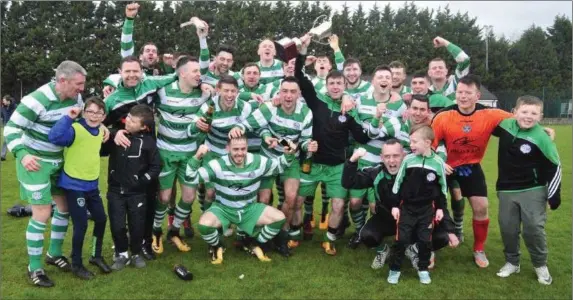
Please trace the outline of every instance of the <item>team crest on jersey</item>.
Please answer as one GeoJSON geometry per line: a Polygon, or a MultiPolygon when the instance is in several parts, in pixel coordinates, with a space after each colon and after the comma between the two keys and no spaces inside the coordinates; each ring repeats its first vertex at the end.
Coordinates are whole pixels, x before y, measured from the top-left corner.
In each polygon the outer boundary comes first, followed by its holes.
{"type": "Polygon", "coordinates": [[[256,174],[255,173],[254,171],[251,171],[248,175],[249,178],[254,178],[256,174]]]}
{"type": "Polygon", "coordinates": [[[528,144],[524,144],[520,146],[520,151],[525,154],[527,154],[531,152],[531,146],[528,144]]]}
{"type": "Polygon", "coordinates": [[[301,126],[300,125],[299,123],[294,123],[294,125],[293,125],[295,129],[299,130],[301,126]]]}
{"type": "Polygon", "coordinates": [[[236,122],[239,123],[241,122],[241,117],[239,116],[236,117],[236,122]]]}
{"type": "Polygon", "coordinates": [[[40,192],[33,192],[32,195],[32,199],[36,200],[40,200],[42,197],[42,193],[40,192]]]}
{"type": "Polygon", "coordinates": [[[464,133],[469,133],[471,130],[472,129],[470,125],[467,124],[463,126],[462,129],[464,133]]]}
{"type": "Polygon", "coordinates": [[[436,179],[436,175],[433,173],[428,173],[426,177],[428,182],[432,182],[436,179]]]}
{"type": "Polygon", "coordinates": [[[85,205],[85,198],[77,198],[77,203],[79,207],[84,207],[85,205]]]}

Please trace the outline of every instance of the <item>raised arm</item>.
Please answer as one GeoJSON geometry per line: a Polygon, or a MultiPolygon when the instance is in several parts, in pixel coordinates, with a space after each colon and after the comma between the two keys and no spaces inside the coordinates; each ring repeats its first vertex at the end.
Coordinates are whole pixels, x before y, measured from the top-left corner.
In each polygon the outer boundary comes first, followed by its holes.
{"type": "Polygon", "coordinates": [[[375,178],[376,178],[382,169],[381,166],[377,166],[369,167],[358,170],[358,160],[354,161],[349,159],[345,162],[343,171],[341,185],[346,189],[364,189],[373,187],[375,178]]]}
{"type": "Polygon", "coordinates": [[[123,58],[134,54],[135,50],[134,51],[133,33],[134,19],[138,12],[139,4],[135,3],[131,3],[126,6],[125,15],[127,15],[122,28],[121,39],[121,57],[123,58]]]}
{"type": "Polygon", "coordinates": [[[345,58],[339,47],[339,41],[338,36],[334,34],[334,35],[330,36],[329,40],[329,44],[332,49],[333,48],[336,67],[338,71],[343,71],[343,67],[345,60],[345,58]]]}

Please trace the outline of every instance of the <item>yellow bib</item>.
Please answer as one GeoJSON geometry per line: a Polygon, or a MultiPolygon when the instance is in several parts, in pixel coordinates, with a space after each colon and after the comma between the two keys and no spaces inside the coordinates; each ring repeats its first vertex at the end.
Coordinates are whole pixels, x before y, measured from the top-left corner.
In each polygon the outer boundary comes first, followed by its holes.
{"type": "Polygon", "coordinates": [[[103,131],[99,130],[98,136],[94,136],[85,128],[78,122],[71,124],[75,132],[75,138],[71,146],[65,149],[64,154],[64,170],[67,175],[73,178],[88,181],[90,181],[98,179],[100,172],[100,151],[103,138],[103,131]]]}

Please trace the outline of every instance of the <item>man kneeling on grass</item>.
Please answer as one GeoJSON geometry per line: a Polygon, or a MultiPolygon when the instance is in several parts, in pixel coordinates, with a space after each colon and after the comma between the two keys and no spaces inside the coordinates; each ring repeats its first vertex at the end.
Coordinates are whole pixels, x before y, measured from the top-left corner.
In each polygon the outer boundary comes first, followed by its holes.
{"type": "Polygon", "coordinates": [[[214,204],[200,217],[198,227],[202,237],[210,246],[211,264],[222,264],[224,247],[220,239],[220,228],[224,232],[230,224],[234,224],[249,236],[254,238],[245,240],[245,245],[260,261],[271,261],[262,251],[267,248],[267,242],[277,235],[285,221],[285,214],[275,208],[262,203],[257,203],[257,195],[263,177],[275,176],[283,172],[295,158],[294,150],[289,147],[284,148],[285,154],[272,159],[247,152],[247,140],[245,136],[228,139],[227,149],[228,154],[220,158],[214,159],[201,167],[201,159],[209,150],[206,145],[202,145],[188,163],[186,174],[189,182],[198,182],[199,176],[205,183],[212,182],[216,191],[214,204]]]}

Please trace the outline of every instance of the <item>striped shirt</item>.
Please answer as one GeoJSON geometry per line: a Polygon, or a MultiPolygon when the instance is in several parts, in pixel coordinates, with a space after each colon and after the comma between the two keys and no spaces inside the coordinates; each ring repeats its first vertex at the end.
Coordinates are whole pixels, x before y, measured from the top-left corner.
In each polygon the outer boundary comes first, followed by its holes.
{"type": "MultiPolygon", "coordinates": [[[[327,90],[326,89],[326,79],[315,76],[311,81],[313,84],[317,92],[324,94],[326,94],[327,90]]],[[[343,67],[345,60],[343,53],[339,50],[334,53],[335,58],[335,62],[337,70],[342,72],[343,71],[343,67]]]]}
{"type": "MultiPolygon", "coordinates": [[[[244,130],[251,132],[256,131],[260,129],[260,135],[263,139],[267,137],[285,138],[295,143],[300,143],[301,148],[306,151],[308,144],[312,137],[312,112],[305,103],[297,102],[294,110],[292,114],[287,114],[281,107],[276,107],[270,103],[266,103],[262,105],[250,115],[247,119],[237,126],[244,130]]],[[[279,144],[274,148],[268,148],[268,144],[264,143],[262,148],[262,152],[265,156],[273,158],[278,157],[284,153],[283,146],[279,144]]]]}
{"type": "Polygon", "coordinates": [[[453,56],[457,64],[454,74],[450,75],[447,79],[446,83],[443,88],[439,90],[433,85],[430,86],[430,90],[436,93],[440,93],[449,98],[453,101],[455,101],[455,93],[459,79],[469,74],[470,68],[470,57],[460,48],[452,43],[450,43],[447,47],[448,52],[453,56]]]}
{"type": "Polygon", "coordinates": [[[283,173],[286,168],[290,165],[294,158],[292,155],[283,155],[277,158],[267,158],[258,154],[247,153],[243,167],[236,166],[227,155],[221,157],[210,161],[201,168],[201,162],[193,157],[189,160],[186,171],[186,175],[190,182],[198,183],[201,178],[205,183],[212,182],[216,191],[215,196],[215,200],[221,204],[233,208],[243,208],[248,205],[256,202],[261,183],[263,177],[274,176],[283,173]]]}
{"type": "MultiPolygon", "coordinates": [[[[209,70],[209,66],[211,62],[210,57],[210,52],[208,47],[206,38],[200,38],[200,54],[199,59],[201,78],[202,82],[206,83],[214,87],[218,82],[221,76],[222,75],[217,75],[213,72],[209,70]]],[[[242,79],[240,73],[229,70],[227,75],[233,76],[237,80],[240,88],[243,84],[242,79]]]]}
{"type": "Polygon", "coordinates": [[[349,94],[355,100],[356,100],[365,94],[370,93],[372,93],[373,89],[370,82],[365,81],[360,79],[360,82],[357,87],[353,88],[346,88],[345,92],[349,94]]]}
{"type": "Polygon", "coordinates": [[[201,89],[197,87],[193,89],[188,93],[184,93],[180,90],[178,81],[176,81],[160,89],[158,93],[157,109],[159,113],[159,122],[157,138],[157,145],[158,149],[174,152],[190,153],[196,151],[198,147],[196,136],[188,136],[187,129],[189,122],[197,122],[197,114],[202,105],[210,98],[209,94],[203,95],[201,89]]]}
{"type": "Polygon", "coordinates": [[[267,67],[262,66],[262,65],[261,61],[256,62],[260,69],[261,74],[260,81],[261,84],[265,84],[284,78],[283,64],[282,60],[274,59],[273,63],[271,66],[267,67]]]}
{"type": "Polygon", "coordinates": [[[42,86],[33,92],[23,97],[21,101],[7,123],[4,129],[4,135],[7,147],[17,158],[22,158],[25,154],[30,154],[49,159],[61,160],[63,157],[63,147],[57,146],[49,142],[48,137],[48,133],[58,120],[66,116],[72,107],[80,107],[76,99],[67,99],[61,100],[56,94],[54,81],[42,86]]]}
{"type": "Polygon", "coordinates": [[[359,120],[371,139],[367,144],[358,144],[356,145],[362,147],[368,152],[360,160],[368,165],[373,165],[381,163],[381,159],[380,155],[383,143],[383,141],[391,137],[395,137],[401,130],[401,123],[397,117],[383,115],[381,129],[379,125],[380,120],[376,116],[377,101],[371,96],[364,95],[357,100],[356,107],[359,120]]]}
{"type": "MultiPolygon", "coordinates": [[[[221,108],[219,96],[217,94],[212,100],[202,104],[198,117],[199,118],[205,116],[208,109],[209,105],[213,105],[215,109],[212,118],[210,129],[206,137],[205,143],[209,148],[209,150],[220,156],[226,155],[227,153],[226,147],[228,140],[228,135],[230,131],[235,125],[240,123],[250,115],[252,111],[252,106],[248,103],[238,99],[235,100],[235,105],[230,110],[225,111],[221,108]]],[[[188,127],[188,136],[194,136],[200,132],[194,121],[188,127]]]]}
{"type": "Polygon", "coordinates": [[[126,18],[124,21],[122,28],[121,37],[121,57],[123,58],[134,54],[134,50],[133,33],[134,20],[131,18],[126,18]]]}

